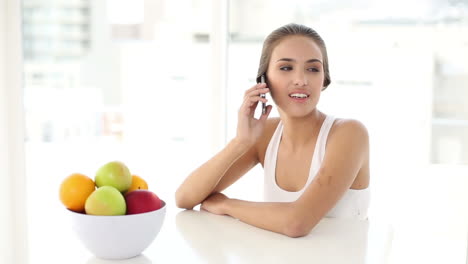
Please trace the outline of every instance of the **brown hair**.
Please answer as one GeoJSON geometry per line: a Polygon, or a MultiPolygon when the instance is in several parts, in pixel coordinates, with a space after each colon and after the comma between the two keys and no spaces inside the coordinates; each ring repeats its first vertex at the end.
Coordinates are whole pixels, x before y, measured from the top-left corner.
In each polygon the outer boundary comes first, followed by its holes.
{"type": "Polygon", "coordinates": [[[257,84],[260,80],[262,75],[266,74],[273,49],[279,44],[279,42],[287,37],[296,35],[308,37],[314,41],[319,47],[322,53],[323,59],[324,78],[323,89],[321,90],[325,90],[331,82],[331,78],[330,77],[328,59],[326,47],[324,41],[316,31],[306,26],[293,23],[281,27],[275,30],[271,33],[267,37],[264,42],[257,75],[257,84]]]}

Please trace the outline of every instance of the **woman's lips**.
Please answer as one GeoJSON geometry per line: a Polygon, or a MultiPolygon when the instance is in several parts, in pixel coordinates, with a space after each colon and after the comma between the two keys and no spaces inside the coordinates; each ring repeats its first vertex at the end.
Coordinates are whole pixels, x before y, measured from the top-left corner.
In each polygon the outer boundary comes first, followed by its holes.
{"type": "Polygon", "coordinates": [[[307,98],[292,98],[291,96],[291,98],[294,102],[303,103],[307,101],[309,99],[307,98]]]}
{"type": "Polygon", "coordinates": [[[298,102],[300,103],[305,102],[308,100],[309,96],[308,94],[302,93],[292,93],[290,94],[289,95],[289,96],[293,101],[298,102]]]}

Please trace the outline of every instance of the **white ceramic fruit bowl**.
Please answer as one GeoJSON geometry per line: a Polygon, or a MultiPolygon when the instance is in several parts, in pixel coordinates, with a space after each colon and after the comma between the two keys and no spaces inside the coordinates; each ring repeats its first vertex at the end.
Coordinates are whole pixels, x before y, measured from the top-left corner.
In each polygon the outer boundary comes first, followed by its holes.
{"type": "Polygon", "coordinates": [[[166,204],[163,200],[163,207],[157,210],[145,213],[139,214],[115,216],[98,216],[82,214],[67,210],[71,214],[73,228],[78,237],[87,249],[98,258],[109,259],[126,259],[134,257],[140,254],[151,244],[158,234],[162,226],[166,212],[166,204]]]}

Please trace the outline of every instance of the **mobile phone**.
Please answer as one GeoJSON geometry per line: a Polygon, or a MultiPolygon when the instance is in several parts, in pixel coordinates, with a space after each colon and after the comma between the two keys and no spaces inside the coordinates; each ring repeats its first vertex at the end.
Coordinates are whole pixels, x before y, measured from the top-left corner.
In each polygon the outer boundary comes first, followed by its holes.
{"type": "MultiPolygon", "coordinates": [[[[266,103],[264,102],[262,102],[262,114],[266,114],[266,103]]],[[[261,83],[265,83],[265,75],[261,75],[261,83]]],[[[261,99],[262,98],[266,98],[266,94],[262,93],[264,94],[260,94],[261,99]]]]}

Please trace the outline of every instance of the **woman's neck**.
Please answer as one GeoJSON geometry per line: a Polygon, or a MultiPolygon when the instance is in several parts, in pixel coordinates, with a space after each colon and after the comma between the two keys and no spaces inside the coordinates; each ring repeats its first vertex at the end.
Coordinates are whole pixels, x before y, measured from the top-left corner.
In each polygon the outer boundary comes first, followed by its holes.
{"type": "Polygon", "coordinates": [[[306,146],[313,141],[315,141],[315,137],[312,135],[317,135],[326,116],[326,115],[315,109],[310,115],[303,117],[299,118],[285,117],[282,116],[281,118],[283,125],[282,143],[289,149],[294,152],[299,150],[306,146]]]}

